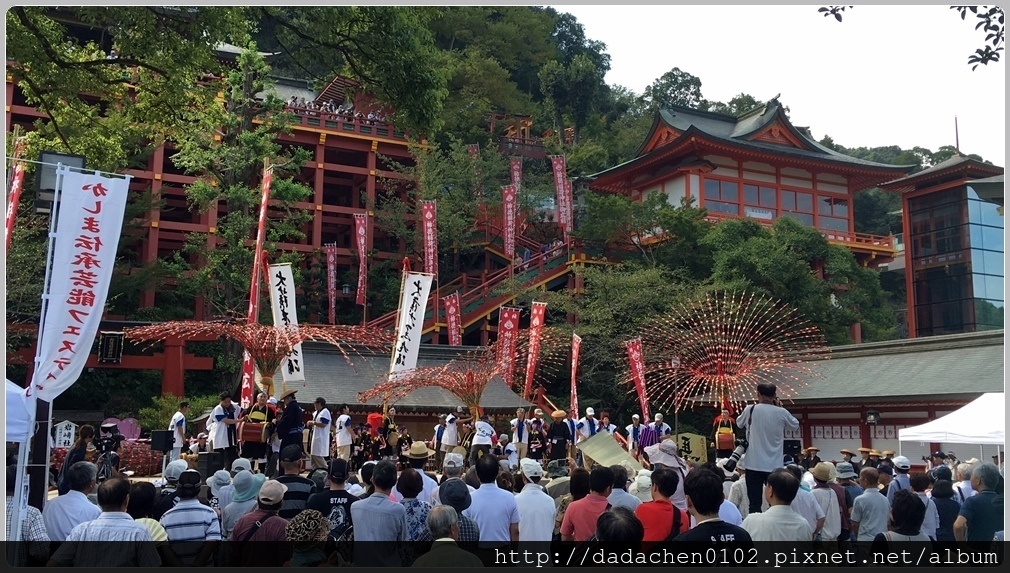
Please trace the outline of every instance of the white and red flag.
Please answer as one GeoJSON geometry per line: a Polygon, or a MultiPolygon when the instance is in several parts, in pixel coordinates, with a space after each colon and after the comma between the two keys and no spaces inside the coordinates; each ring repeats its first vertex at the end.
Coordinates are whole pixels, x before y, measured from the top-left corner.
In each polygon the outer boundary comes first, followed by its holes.
{"type": "Polygon", "coordinates": [[[581,344],[582,340],[577,334],[573,334],[572,347],[571,382],[570,408],[574,419],[578,419],[579,412],[577,394],[577,374],[581,344]]]}
{"type": "Polygon", "coordinates": [[[514,378],[515,356],[516,352],[520,318],[520,308],[501,307],[499,316],[498,337],[499,354],[498,359],[502,368],[502,375],[506,382],[511,388],[514,378]]]}
{"type": "Polygon", "coordinates": [[[510,159],[510,171],[511,183],[517,190],[517,191],[521,189],[522,172],[522,157],[514,157],[510,159]]]}
{"type": "Polygon", "coordinates": [[[516,208],[516,188],[511,185],[502,187],[503,211],[503,233],[504,253],[511,261],[515,256],[516,208]]]}
{"type": "Polygon", "coordinates": [[[639,338],[625,342],[629,362],[631,374],[640,403],[643,419],[646,420],[650,419],[650,415],[645,384],[645,367],[642,349],[642,339],[639,338]]]}
{"type": "Polygon", "coordinates": [[[367,233],[368,223],[367,214],[355,214],[355,242],[359,258],[359,267],[356,300],[356,305],[366,305],[367,279],[367,233]]]}
{"type": "MultiPolygon", "coordinates": [[[[261,198],[250,288],[250,296],[247,317],[247,323],[257,323],[260,303],[260,274],[262,270],[262,252],[265,241],[265,230],[268,205],[272,181],[272,169],[264,166],[261,188],[261,198]]],[[[240,392],[240,406],[244,409],[252,406],[255,394],[255,378],[256,370],[254,362],[248,352],[244,352],[242,376],[240,392]]]]}
{"type": "Polygon", "coordinates": [[[531,312],[529,351],[523,395],[524,399],[529,400],[532,390],[532,384],[539,356],[541,344],[541,339],[545,318],[545,312],[547,303],[541,302],[533,302],[531,312]]]}
{"type": "Polygon", "coordinates": [[[429,273],[435,276],[437,281],[438,268],[437,221],[436,202],[433,200],[426,200],[422,202],[422,225],[424,252],[424,272],[429,273]]]}
{"type": "Polygon", "coordinates": [[[335,312],[337,287],[336,266],[336,244],[329,244],[325,246],[327,266],[327,290],[329,306],[328,315],[329,324],[335,324],[335,312]]]}
{"type": "Polygon", "coordinates": [[[462,346],[460,305],[458,292],[453,294],[443,298],[443,302],[445,307],[449,341],[449,345],[454,346],[462,346]]]}
{"type": "Polygon", "coordinates": [[[23,153],[24,144],[22,139],[19,138],[15,143],[12,156],[13,166],[13,174],[8,199],[5,223],[5,242],[6,248],[9,252],[12,237],[16,222],[17,210],[23,185],[24,175],[24,163],[20,160],[23,153]]]}

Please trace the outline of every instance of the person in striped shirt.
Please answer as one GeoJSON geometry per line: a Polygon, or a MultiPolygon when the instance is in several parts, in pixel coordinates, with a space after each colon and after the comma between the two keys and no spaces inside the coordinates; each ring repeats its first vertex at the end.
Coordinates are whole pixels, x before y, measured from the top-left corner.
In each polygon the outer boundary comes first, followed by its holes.
{"type": "Polygon", "coordinates": [[[186,566],[198,566],[212,565],[218,542],[222,539],[219,519],[215,510],[201,503],[198,498],[201,488],[202,478],[197,470],[185,470],[179,477],[178,486],[179,502],[164,514],[160,521],[166,532],[169,542],[169,550],[186,566]]]}

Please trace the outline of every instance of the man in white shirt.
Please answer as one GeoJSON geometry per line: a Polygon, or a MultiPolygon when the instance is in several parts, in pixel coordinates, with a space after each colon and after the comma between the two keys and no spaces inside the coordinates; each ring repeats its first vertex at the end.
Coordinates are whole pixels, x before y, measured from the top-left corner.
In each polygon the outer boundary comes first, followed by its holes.
{"type": "Polygon", "coordinates": [[[609,504],[613,507],[625,507],[634,512],[643,501],[636,496],[631,494],[627,491],[629,486],[629,477],[627,469],[621,465],[613,465],[609,467],[614,474],[614,484],[611,493],[608,497],[609,504]]]}
{"type": "Polygon", "coordinates": [[[813,541],[813,531],[806,519],[791,509],[790,505],[795,498],[800,486],[799,480],[785,468],[779,468],[769,474],[763,492],[770,506],[766,512],[751,512],[743,521],[741,527],[748,532],[753,541],[809,542],[813,541]]]}
{"type": "Polygon", "coordinates": [[[611,423],[610,416],[608,412],[602,412],[600,419],[600,430],[609,433],[613,435],[617,430],[617,426],[611,423]]]}
{"type": "Polygon", "coordinates": [[[654,422],[649,425],[657,431],[657,439],[662,440],[664,437],[672,434],[672,430],[670,426],[663,421],[663,415],[660,413],[656,413],[654,417],[654,422]]]}
{"type": "Polygon", "coordinates": [[[516,411],[516,417],[510,421],[510,427],[512,431],[511,443],[517,448],[518,458],[525,458],[527,455],[529,438],[529,434],[531,430],[530,420],[526,419],[525,409],[519,407],[516,411]]]}
{"type": "Polygon", "coordinates": [[[553,499],[543,489],[539,484],[543,475],[543,470],[539,462],[524,457],[520,462],[521,478],[524,484],[522,491],[515,496],[519,517],[519,527],[518,538],[520,542],[551,542],[557,510],[553,499]]]}
{"type": "Polygon", "coordinates": [[[500,545],[504,546],[518,541],[520,517],[515,497],[511,492],[502,489],[497,486],[496,480],[500,467],[493,457],[484,454],[476,462],[476,472],[481,484],[479,488],[471,494],[471,505],[463,514],[477,523],[482,547],[489,543],[488,548],[500,545]]]}
{"type": "Polygon", "coordinates": [[[865,491],[853,501],[849,527],[857,542],[872,542],[876,535],[887,531],[890,513],[890,505],[887,499],[878,489],[879,474],[877,470],[871,467],[865,467],[860,472],[859,484],[865,491]]]}
{"type": "Polygon", "coordinates": [[[173,461],[180,458],[182,448],[186,441],[186,416],[189,410],[189,403],[185,401],[180,403],[179,409],[172,417],[169,425],[168,430],[172,431],[172,435],[174,440],[172,449],[169,453],[169,462],[173,461]]]}
{"type": "Polygon", "coordinates": [[[460,426],[470,421],[471,417],[465,414],[465,408],[462,406],[457,406],[455,413],[451,413],[445,417],[445,429],[442,438],[440,449],[441,454],[444,462],[445,453],[449,452],[458,445],[459,433],[460,426]]]}
{"type": "Polygon", "coordinates": [[[45,527],[51,541],[60,542],[65,541],[72,530],[78,525],[98,518],[101,513],[100,508],[92,503],[87,497],[95,487],[97,472],[97,467],[92,463],[85,461],[75,463],[67,469],[66,480],[70,487],[70,492],[46,502],[42,514],[45,527]]]}
{"type": "Polygon", "coordinates": [[[328,467],[325,458],[330,454],[330,438],[331,416],[329,411],[326,407],[325,399],[318,396],[314,402],[314,412],[312,422],[312,432],[310,448],[310,454],[312,461],[312,469],[327,469],[328,467]]]}
{"type": "Polygon", "coordinates": [[[975,494],[971,484],[973,465],[969,463],[961,463],[956,468],[956,476],[959,481],[955,482],[954,486],[955,498],[963,507],[965,500],[971,497],[975,494]]]}
{"type": "Polygon", "coordinates": [[[776,395],[776,385],[768,383],[761,383],[757,385],[758,402],[747,406],[737,419],[737,426],[746,431],[749,444],[746,451],[747,467],[745,475],[749,503],[748,514],[761,513],[762,489],[766,479],[771,472],[781,467],[784,456],[784,432],[786,428],[795,429],[799,427],[799,421],[782,407],[776,395]]]}
{"type": "Polygon", "coordinates": [[[629,452],[633,452],[637,449],[640,433],[644,426],[640,422],[640,416],[637,414],[632,414],[632,424],[627,425],[625,429],[627,436],[627,448],[629,452]]]}
{"type": "MultiPolygon", "coordinates": [[[[483,456],[489,455],[491,451],[492,439],[495,433],[493,428],[489,422],[491,417],[485,413],[474,425],[474,434],[471,443],[470,455],[469,462],[471,467],[475,466],[478,459],[483,456]]],[[[497,460],[495,463],[497,467],[497,460]]]]}
{"type": "Polygon", "coordinates": [[[800,488],[797,492],[796,496],[790,504],[791,509],[806,519],[812,530],[815,537],[820,533],[826,519],[826,515],[823,509],[812,492],[804,488],[802,481],[805,472],[801,466],[794,465],[790,465],[784,468],[794,475],[801,483],[800,488]]]}
{"type": "Polygon", "coordinates": [[[350,408],[344,403],[339,409],[340,414],[335,421],[336,437],[336,448],[337,458],[350,462],[351,449],[354,438],[351,431],[351,419],[348,413],[350,408]]]}
{"type": "Polygon", "coordinates": [[[438,418],[439,422],[433,427],[433,434],[431,442],[431,446],[436,452],[436,462],[437,466],[441,466],[444,459],[445,452],[441,449],[442,441],[446,428],[446,414],[440,414],[438,418]]]}
{"type": "MultiPolygon", "coordinates": [[[[576,438],[576,444],[580,443],[594,436],[601,431],[600,421],[595,418],[595,413],[594,409],[590,407],[585,410],[585,417],[581,418],[576,424],[577,433],[576,438]]],[[[594,462],[591,458],[580,451],[582,458],[582,465],[586,468],[592,468],[594,462]]]]}
{"type": "Polygon", "coordinates": [[[518,468],[519,460],[517,446],[509,441],[509,436],[502,434],[499,439],[499,448],[502,452],[499,458],[499,464],[504,471],[511,472],[518,468]]]}
{"type": "Polygon", "coordinates": [[[214,450],[220,453],[223,458],[224,466],[228,467],[237,457],[236,444],[237,446],[236,425],[240,422],[229,392],[225,391],[219,395],[220,402],[212,411],[210,419],[213,423],[210,432],[210,442],[214,450]]]}

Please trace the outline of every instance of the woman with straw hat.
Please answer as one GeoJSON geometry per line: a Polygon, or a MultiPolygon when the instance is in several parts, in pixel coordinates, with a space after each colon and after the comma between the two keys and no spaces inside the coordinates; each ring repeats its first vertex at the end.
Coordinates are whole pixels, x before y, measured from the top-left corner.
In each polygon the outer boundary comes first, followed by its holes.
{"type": "Polygon", "coordinates": [[[553,422],[547,432],[546,436],[549,460],[564,460],[568,458],[569,443],[571,442],[572,436],[568,425],[563,422],[567,415],[565,411],[559,409],[554,411],[551,415],[553,422]]]}

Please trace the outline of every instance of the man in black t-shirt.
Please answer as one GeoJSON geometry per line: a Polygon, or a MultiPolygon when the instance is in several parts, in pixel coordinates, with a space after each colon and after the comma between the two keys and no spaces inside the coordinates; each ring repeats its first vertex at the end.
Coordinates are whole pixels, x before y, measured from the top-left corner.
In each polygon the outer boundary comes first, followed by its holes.
{"type": "Polygon", "coordinates": [[[281,467],[283,474],[275,480],[288,487],[283,496],[283,504],[278,514],[282,518],[289,520],[306,508],[307,502],[311,494],[315,493],[316,487],[314,482],[310,479],[300,476],[302,464],[303,450],[301,445],[293,444],[284,447],[281,452],[281,467]]]}
{"type": "Polygon", "coordinates": [[[345,491],[345,483],[349,473],[349,466],[346,460],[338,458],[331,461],[329,467],[329,490],[313,494],[308,500],[307,509],[317,510],[330,520],[331,526],[329,541],[337,541],[352,525],[352,521],[350,509],[351,504],[359,499],[345,491]]]}
{"type": "Polygon", "coordinates": [[[689,512],[696,522],[694,527],[676,537],[675,542],[692,542],[691,548],[696,548],[698,544],[719,548],[723,547],[748,549],[753,547],[753,542],[749,534],[742,528],[725,522],[719,518],[719,510],[724,498],[722,476],[704,468],[696,468],[685,477],[684,490],[689,512]]]}

